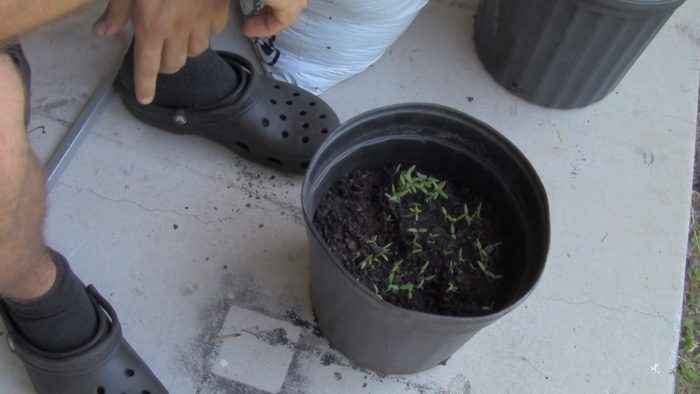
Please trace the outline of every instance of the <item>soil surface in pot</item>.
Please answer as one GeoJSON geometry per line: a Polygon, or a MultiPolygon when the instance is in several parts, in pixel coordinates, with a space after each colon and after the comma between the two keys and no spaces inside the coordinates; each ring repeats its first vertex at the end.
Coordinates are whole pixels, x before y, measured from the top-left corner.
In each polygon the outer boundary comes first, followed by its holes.
{"type": "Polygon", "coordinates": [[[478,316],[492,313],[503,290],[507,273],[501,255],[507,244],[499,217],[490,202],[458,182],[404,164],[368,170],[357,170],[339,179],[324,196],[314,216],[314,223],[331,250],[351,274],[378,297],[402,308],[434,314],[454,316],[478,316]]]}

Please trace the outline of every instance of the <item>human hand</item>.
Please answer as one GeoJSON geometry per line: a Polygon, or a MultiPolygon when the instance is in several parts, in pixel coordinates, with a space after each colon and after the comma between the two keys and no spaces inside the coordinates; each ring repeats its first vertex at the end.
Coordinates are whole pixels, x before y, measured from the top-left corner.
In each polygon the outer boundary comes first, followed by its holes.
{"type": "Polygon", "coordinates": [[[150,104],[154,97],[158,73],[169,74],[175,73],[185,65],[188,56],[197,56],[208,48],[210,36],[221,32],[225,27],[228,20],[230,0],[110,0],[107,10],[93,26],[93,33],[102,37],[111,36],[121,31],[128,21],[132,19],[134,26],[134,68],[136,97],[141,104],[150,104]]]}
{"type": "Polygon", "coordinates": [[[243,27],[243,34],[249,37],[264,37],[271,36],[293,25],[298,19],[302,11],[307,5],[307,0],[265,0],[265,7],[259,14],[252,17],[246,21],[243,27]]]}

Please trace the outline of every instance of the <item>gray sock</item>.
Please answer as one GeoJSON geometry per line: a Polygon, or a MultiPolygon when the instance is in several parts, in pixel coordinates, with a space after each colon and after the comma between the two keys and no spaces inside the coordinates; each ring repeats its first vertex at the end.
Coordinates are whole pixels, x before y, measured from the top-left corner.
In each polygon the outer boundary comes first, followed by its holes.
{"type": "MultiPolygon", "coordinates": [[[[229,94],[237,87],[240,79],[238,75],[227,62],[211,49],[207,49],[200,55],[188,58],[184,67],[176,73],[171,75],[159,74],[156,83],[156,92],[153,103],[157,105],[176,108],[200,108],[209,106],[216,103],[229,94]]],[[[123,61],[118,77],[123,85],[129,89],[131,94],[135,94],[134,84],[133,57],[133,41],[123,61]]]]}
{"type": "Polygon", "coordinates": [[[86,343],[94,336],[98,326],[97,310],[89,297],[84,285],[72,271],[66,259],[56,251],[48,250],[56,266],[56,279],[51,289],[45,294],[38,298],[24,301],[4,299],[10,316],[25,338],[38,349],[48,352],[59,353],[74,350],[86,343]]]}

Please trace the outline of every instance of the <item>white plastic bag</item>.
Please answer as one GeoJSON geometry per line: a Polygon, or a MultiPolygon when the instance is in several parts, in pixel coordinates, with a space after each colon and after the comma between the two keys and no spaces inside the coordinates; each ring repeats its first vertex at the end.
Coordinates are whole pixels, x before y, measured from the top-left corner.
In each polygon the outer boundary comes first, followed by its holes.
{"type": "MultiPolygon", "coordinates": [[[[379,59],[384,53],[407,28],[428,0],[309,0],[308,6],[296,24],[275,36],[254,40],[256,50],[266,70],[273,78],[290,82],[314,93],[319,94],[337,83],[361,72],[379,59]]],[[[262,6],[262,0],[241,0],[241,8],[245,14],[256,13],[262,6]]]]}

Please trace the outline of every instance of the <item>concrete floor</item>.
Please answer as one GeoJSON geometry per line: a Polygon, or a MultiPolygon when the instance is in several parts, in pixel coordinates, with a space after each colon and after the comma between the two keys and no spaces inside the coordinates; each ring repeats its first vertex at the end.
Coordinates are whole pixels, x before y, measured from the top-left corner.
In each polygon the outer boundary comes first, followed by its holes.
{"type": "MultiPolygon", "coordinates": [[[[192,137],[179,137],[153,129],[131,118],[119,100],[113,98],[49,197],[50,209],[46,229],[48,243],[65,254],[84,281],[92,283],[113,303],[123,322],[125,335],[173,393],[410,393],[671,392],[680,321],[696,117],[700,43],[700,1],[690,0],[674,15],[613,94],[600,103],[584,109],[564,111],[544,109],[517,99],[493,82],[478,61],[471,38],[475,1],[433,0],[391,50],[368,71],[330,90],[324,96],[343,120],[381,105],[413,101],[434,102],[452,106],[487,122],[511,139],[532,161],[547,188],[551,204],[552,242],[547,268],[533,295],[516,311],[479,333],[445,365],[417,375],[384,377],[354,368],[303,324],[313,320],[308,293],[308,253],[299,200],[301,178],[283,175],[244,161],[215,144],[192,137]],[[278,346],[264,334],[284,327],[290,343],[278,346]],[[244,331],[238,338],[225,335],[244,331]]],[[[40,157],[46,160],[87,101],[90,94],[119,59],[126,37],[101,41],[90,36],[89,24],[101,12],[99,5],[22,37],[35,71],[30,139],[40,157]]],[[[23,364],[0,345],[0,393],[32,393],[23,364]]],[[[215,40],[215,47],[234,49],[252,58],[251,46],[233,27],[215,40]]]]}

